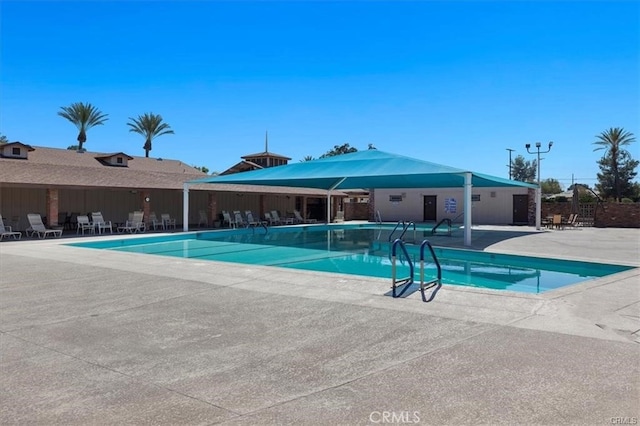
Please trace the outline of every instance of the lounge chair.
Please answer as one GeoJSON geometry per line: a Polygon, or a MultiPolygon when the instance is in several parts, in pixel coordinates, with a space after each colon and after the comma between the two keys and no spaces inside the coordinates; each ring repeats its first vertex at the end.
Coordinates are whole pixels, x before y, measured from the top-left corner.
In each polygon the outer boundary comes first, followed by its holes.
{"type": "Polygon", "coordinates": [[[281,219],[277,211],[276,210],[272,210],[271,213],[271,215],[276,222],[280,224],[294,224],[294,219],[292,218],[287,218],[281,219]]]}
{"type": "Polygon", "coordinates": [[[28,229],[27,234],[32,236],[36,235],[41,239],[45,238],[49,235],[53,235],[55,237],[61,237],[63,232],[61,229],[54,229],[46,228],[41,218],[40,214],[30,214],[26,215],[30,225],[29,231],[28,229]]]}
{"type": "Polygon", "coordinates": [[[0,214],[0,240],[1,240],[6,237],[8,238],[6,239],[12,238],[16,240],[17,240],[21,239],[22,233],[17,231],[13,231],[11,226],[5,226],[3,222],[2,216],[0,214]]]}
{"type": "Polygon", "coordinates": [[[113,235],[112,222],[110,221],[105,221],[101,212],[92,212],[92,217],[93,223],[99,234],[106,232],[107,228],[113,235]]]}
{"type": "Polygon", "coordinates": [[[338,211],[337,211],[333,221],[335,223],[340,223],[344,222],[344,211],[340,210],[338,211]]]}
{"type": "Polygon", "coordinates": [[[248,226],[254,226],[254,227],[263,225],[267,226],[267,222],[254,219],[253,213],[249,210],[245,211],[245,213],[247,220],[248,226]]]}
{"type": "Polygon", "coordinates": [[[131,233],[145,232],[146,229],[144,221],[144,213],[141,211],[137,211],[130,214],[130,219],[126,222],[124,226],[117,227],[118,232],[122,233],[126,232],[131,233]]]}
{"type": "Polygon", "coordinates": [[[198,227],[201,227],[203,224],[206,228],[207,227],[209,226],[209,222],[207,212],[204,210],[199,210],[199,218],[198,227]]]}
{"type": "Polygon", "coordinates": [[[236,226],[235,219],[231,217],[230,213],[228,211],[224,211],[223,209],[222,213],[223,219],[223,224],[225,224],[231,228],[235,228],[236,226]]]}
{"type": "Polygon", "coordinates": [[[306,223],[304,224],[311,223],[317,223],[317,219],[307,219],[303,218],[301,214],[298,210],[294,210],[294,217],[295,215],[294,221],[297,223],[306,223]]]}
{"type": "Polygon", "coordinates": [[[163,213],[162,215],[161,213],[161,218],[164,230],[165,229],[176,229],[176,219],[169,216],[171,215],[167,213],[163,213]]]}
{"type": "Polygon", "coordinates": [[[77,230],[76,234],[80,234],[81,231],[83,236],[84,234],[85,236],[85,231],[89,231],[92,234],[96,233],[95,232],[95,226],[94,224],[90,222],[88,215],[78,215],[77,218],[77,230]]]}
{"type": "Polygon", "coordinates": [[[244,227],[248,227],[249,226],[248,222],[244,220],[240,211],[235,211],[233,212],[234,216],[235,227],[240,227],[240,226],[244,227]]]}
{"type": "Polygon", "coordinates": [[[265,215],[265,220],[267,221],[269,226],[278,225],[282,224],[281,223],[275,220],[271,214],[272,213],[266,212],[265,211],[264,217],[265,215]]]}

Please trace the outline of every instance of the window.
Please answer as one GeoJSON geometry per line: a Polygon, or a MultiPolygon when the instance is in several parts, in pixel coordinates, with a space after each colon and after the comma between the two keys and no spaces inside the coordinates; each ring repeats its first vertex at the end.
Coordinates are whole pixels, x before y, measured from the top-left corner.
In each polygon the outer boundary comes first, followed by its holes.
{"type": "Polygon", "coordinates": [[[20,147],[13,147],[12,150],[12,155],[16,155],[17,156],[21,155],[21,151],[20,147]]]}
{"type": "Polygon", "coordinates": [[[481,199],[481,198],[480,194],[473,194],[471,198],[473,203],[474,202],[478,201],[478,203],[481,199]]]}
{"type": "Polygon", "coordinates": [[[393,203],[398,203],[402,201],[402,196],[400,195],[390,195],[389,197],[389,201],[393,203]]]}
{"type": "Polygon", "coordinates": [[[116,159],[116,163],[119,164],[123,164],[123,158],[121,157],[117,157],[116,159]]]}

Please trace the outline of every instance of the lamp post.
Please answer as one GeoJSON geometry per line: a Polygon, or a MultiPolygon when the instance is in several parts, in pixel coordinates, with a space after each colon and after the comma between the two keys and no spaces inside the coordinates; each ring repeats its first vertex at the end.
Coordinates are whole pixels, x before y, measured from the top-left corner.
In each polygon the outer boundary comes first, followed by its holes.
{"type": "Polygon", "coordinates": [[[509,151],[509,162],[508,166],[509,170],[509,180],[513,179],[512,178],[512,152],[516,150],[508,148],[505,150],[509,151]]]}
{"type": "Polygon", "coordinates": [[[535,147],[537,151],[530,151],[531,145],[529,144],[525,145],[528,153],[533,154],[537,154],[537,182],[538,186],[536,189],[536,229],[539,230],[541,229],[541,189],[540,166],[540,154],[548,153],[551,150],[553,143],[551,140],[548,145],[548,149],[545,151],[541,151],[541,143],[536,141],[535,147]]]}

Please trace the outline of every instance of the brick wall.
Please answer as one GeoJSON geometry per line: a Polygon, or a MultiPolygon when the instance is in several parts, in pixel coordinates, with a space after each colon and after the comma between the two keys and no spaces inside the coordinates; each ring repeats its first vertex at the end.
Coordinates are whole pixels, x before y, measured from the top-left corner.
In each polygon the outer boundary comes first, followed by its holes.
{"type": "Polygon", "coordinates": [[[343,204],[345,220],[370,220],[370,216],[369,209],[370,203],[352,203],[345,203],[343,204]]]}
{"type": "MultiPolygon", "coordinates": [[[[636,228],[640,228],[640,203],[608,203],[593,204],[595,212],[595,221],[594,226],[600,227],[636,228]]],[[[543,218],[550,215],[557,214],[561,214],[564,216],[571,214],[571,201],[566,202],[543,202],[541,208],[543,218]]]]}

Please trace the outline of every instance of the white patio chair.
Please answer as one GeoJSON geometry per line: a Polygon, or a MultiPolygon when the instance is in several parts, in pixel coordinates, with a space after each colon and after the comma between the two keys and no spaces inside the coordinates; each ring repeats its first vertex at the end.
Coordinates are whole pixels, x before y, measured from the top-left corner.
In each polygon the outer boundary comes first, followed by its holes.
{"type": "Polygon", "coordinates": [[[107,228],[113,235],[112,222],[110,221],[105,221],[101,212],[92,212],[92,217],[93,223],[99,234],[106,232],[107,228]]]}
{"type": "Polygon", "coordinates": [[[77,230],[76,234],[80,234],[85,235],[85,231],[89,231],[89,233],[94,234],[95,232],[95,226],[94,224],[90,222],[88,215],[78,215],[77,218],[77,230]]]}
{"type": "Polygon", "coordinates": [[[54,229],[46,228],[42,220],[41,214],[33,214],[31,213],[26,215],[30,225],[28,232],[32,236],[36,235],[41,239],[45,238],[50,235],[52,235],[55,237],[61,237],[63,232],[61,229],[54,229]]]}
{"type": "Polygon", "coordinates": [[[16,240],[21,239],[22,233],[17,231],[12,231],[12,227],[10,226],[5,226],[3,222],[2,216],[0,214],[0,240],[1,240],[6,237],[7,237],[7,239],[11,238],[16,239],[16,240]]]}
{"type": "Polygon", "coordinates": [[[176,219],[169,216],[171,215],[167,213],[163,213],[162,215],[161,213],[161,219],[163,226],[164,229],[176,229],[176,219]]]}

